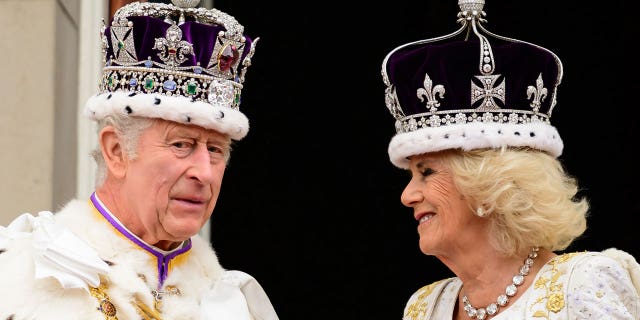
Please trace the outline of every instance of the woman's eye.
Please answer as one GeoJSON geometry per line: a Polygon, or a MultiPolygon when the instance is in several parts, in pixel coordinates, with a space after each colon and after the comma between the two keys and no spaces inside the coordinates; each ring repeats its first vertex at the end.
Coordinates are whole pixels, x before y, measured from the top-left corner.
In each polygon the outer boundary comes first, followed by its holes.
{"type": "Polygon", "coordinates": [[[420,172],[424,178],[425,177],[426,177],[434,173],[434,170],[430,168],[426,168],[420,172]]]}

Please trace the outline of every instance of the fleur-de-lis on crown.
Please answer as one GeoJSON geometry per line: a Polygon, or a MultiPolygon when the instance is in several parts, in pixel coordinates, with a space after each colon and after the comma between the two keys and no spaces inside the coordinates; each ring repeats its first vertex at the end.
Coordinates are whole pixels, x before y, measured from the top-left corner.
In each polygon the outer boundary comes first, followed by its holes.
{"type": "Polygon", "coordinates": [[[177,67],[187,59],[185,55],[193,54],[193,48],[192,44],[186,41],[182,41],[182,31],[174,22],[167,30],[164,38],[156,38],[155,41],[154,49],[162,51],[157,55],[168,67],[173,68],[177,67]]]}
{"type": "Polygon", "coordinates": [[[417,96],[421,102],[424,102],[423,96],[427,98],[427,102],[426,105],[430,112],[435,112],[441,103],[436,100],[438,95],[442,99],[445,93],[445,88],[441,85],[433,86],[433,83],[428,74],[425,74],[425,78],[423,83],[424,87],[417,90],[417,96]]]}
{"type": "Polygon", "coordinates": [[[527,87],[527,98],[530,99],[533,94],[533,100],[530,105],[534,112],[538,112],[542,102],[546,98],[548,90],[544,88],[544,84],[540,73],[536,81],[536,87],[530,86],[527,87]]]}

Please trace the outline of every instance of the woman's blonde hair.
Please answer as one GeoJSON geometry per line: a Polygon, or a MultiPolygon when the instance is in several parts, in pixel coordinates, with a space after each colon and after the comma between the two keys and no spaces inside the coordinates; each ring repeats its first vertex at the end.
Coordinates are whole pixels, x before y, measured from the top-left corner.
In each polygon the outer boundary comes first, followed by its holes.
{"type": "Polygon", "coordinates": [[[462,194],[469,199],[473,210],[480,208],[491,218],[491,238],[494,246],[506,254],[516,254],[534,246],[556,251],[565,249],[586,230],[586,218],[589,207],[586,197],[577,198],[578,188],[577,181],[567,173],[559,160],[546,153],[526,148],[503,148],[501,149],[480,149],[468,151],[457,150],[448,152],[449,163],[454,175],[454,182],[462,194]]]}

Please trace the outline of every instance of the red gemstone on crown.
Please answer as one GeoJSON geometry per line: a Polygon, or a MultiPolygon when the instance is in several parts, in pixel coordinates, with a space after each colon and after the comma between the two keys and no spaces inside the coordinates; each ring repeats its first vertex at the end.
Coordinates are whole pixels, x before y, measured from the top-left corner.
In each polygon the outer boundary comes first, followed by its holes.
{"type": "Polygon", "coordinates": [[[168,51],[169,54],[174,55],[175,55],[177,51],[176,48],[169,48],[168,51]]]}
{"type": "Polygon", "coordinates": [[[237,61],[239,57],[239,53],[237,47],[233,45],[227,44],[220,51],[218,55],[218,64],[219,70],[225,72],[229,70],[237,61]]]}

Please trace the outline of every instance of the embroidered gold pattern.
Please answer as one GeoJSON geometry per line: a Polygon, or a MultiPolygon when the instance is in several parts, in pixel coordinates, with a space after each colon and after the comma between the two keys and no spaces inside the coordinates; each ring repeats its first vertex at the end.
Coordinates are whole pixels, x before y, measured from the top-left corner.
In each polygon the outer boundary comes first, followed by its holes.
{"type": "Polygon", "coordinates": [[[406,309],[405,317],[414,320],[419,320],[422,316],[426,315],[426,308],[428,304],[425,300],[432,292],[437,285],[444,280],[440,280],[429,285],[427,285],[418,290],[419,293],[417,299],[406,309]]]}
{"type": "Polygon", "coordinates": [[[554,293],[549,296],[546,306],[547,310],[551,311],[555,313],[559,312],[564,306],[564,298],[563,294],[559,293],[554,293]]]}
{"type": "Polygon", "coordinates": [[[420,315],[424,315],[426,311],[426,307],[427,303],[425,302],[417,301],[412,304],[409,307],[406,312],[405,317],[408,317],[413,320],[417,320],[422,316],[420,315]]]}
{"type": "Polygon", "coordinates": [[[546,294],[537,298],[532,305],[532,308],[538,304],[544,303],[544,308],[547,310],[538,310],[534,312],[533,317],[538,318],[550,319],[550,312],[557,313],[561,311],[565,307],[565,303],[563,289],[563,283],[558,281],[564,274],[564,272],[558,268],[559,265],[565,263],[579,253],[568,253],[556,257],[549,262],[551,269],[547,271],[536,280],[534,284],[534,289],[545,289],[546,294]]]}
{"type": "Polygon", "coordinates": [[[108,294],[106,292],[107,286],[102,281],[98,288],[90,287],[89,288],[91,295],[95,297],[99,302],[99,306],[97,309],[101,311],[105,316],[105,320],[118,320],[116,307],[112,303],[109,298],[108,294]]]}

